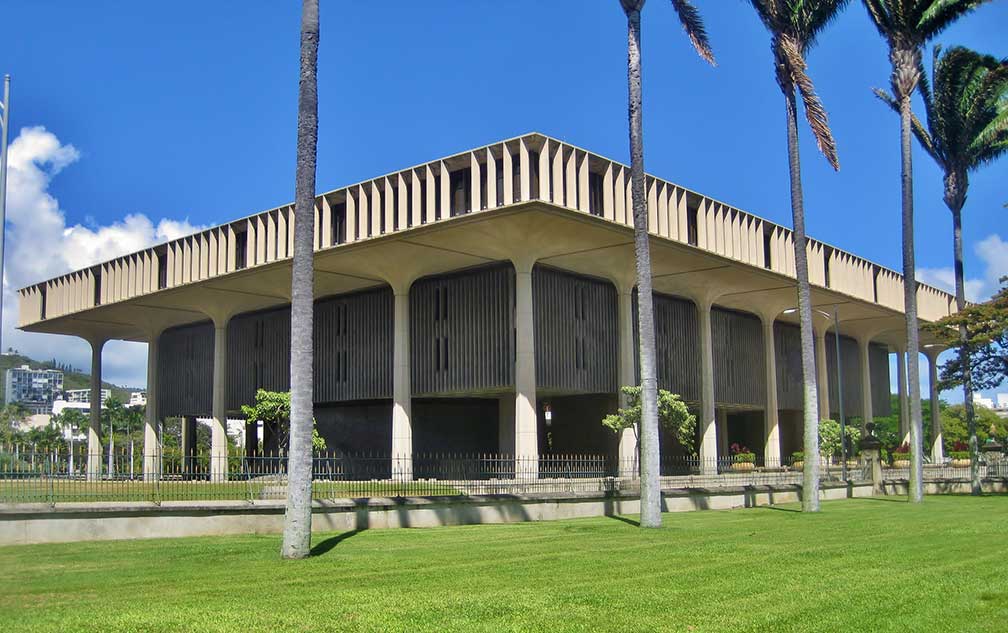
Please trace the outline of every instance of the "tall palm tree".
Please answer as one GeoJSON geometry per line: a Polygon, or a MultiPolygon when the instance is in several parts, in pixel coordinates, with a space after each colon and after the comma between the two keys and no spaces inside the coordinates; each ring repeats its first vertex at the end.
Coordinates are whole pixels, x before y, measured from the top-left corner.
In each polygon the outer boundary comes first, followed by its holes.
{"type": "MultiPolygon", "coordinates": [[[[643,149],[641,74],[641,12],[646,0],[619,0],[628,20],[628,54],[629,128],[631,163],[631,179],[638,302],[639,351],[642,392],[641,397],[642,412],[639,436],[640,500],[640,528],[660,527],[661,521],[660,465],[655,338],[653,312],[651,263],[649,249],[643,149]]],[[[672,0],[672,4],[686,33],[699,55],[713,65],[714,59],[702,21],[694,6],[687,0],[672,0]]]]}
{"type": "MultiPolygon", "coordinates": [[[[931,86],[923,77],[920,85],[927,121],[927,128],[911,113],[912,129],[923,148],[935,161],[944,174],[944,202],[952,213],[956,302],[959,311],[965,308],[961,213],[967,198],[968,174],[1008,153],[1008,62],[961,47],[954,47],[941,56],[941,47],[935,46],[931,86]]],[[[973,402],[973,384],[966,326],[961,324],[959,331],[964,400],[971,456],[972,494],[980,494],[980,479],[978,465],[978,447],[973,402]]],[[[898,112],[899,103],[885,91],[875,91],[880,98],[898,112]]]]}
{"type": "Polygon", "coordinates": [[[989,0],[863,0],[872,20],[889,47],[889,55],[892,68],[891,85],[900,116],[901,173],[904,297],[906,324],[906,343],[911,445],[910,500],[919,504],[923,499],[923,458],[921,402],[919,380],[919,342],[913,223],[913,194],[911,144],[911,96],[918,86],[922,75],[921,53],[924,45],[960,17],[989,0]]]}
{"type": "Polygon", "coordinates": [[[304,558],[310,554],[313,403],[313,262],[315,187],[318,121],[317,92],[317,57],[319,34],[319,0],[303,0],[301,28],[301,49],[298,109],[296,181],[294,218],[294,251],[292,267],[291,308],[291,409],[286,510],[281,554],[285,558],[304,558]]]}
{"type": "MultiPolygon", "coordinates": [[[[796,90],[801,93],[806,117],[820,150],[834,169],[839,169],[836,147],[825,110],[807,73],[806,55],[822,30],[846,4],[849,0],[749,0],[770,33],[776,80],[784,96],[786,109],[786,120],[795,261],[800,329],[803,385],[804,454],[810,456],[818,455],[818,403],[814,351],[814,340],[807,257],[804,209],[799,155],[796,90]]],[[[819,511],[819,460],[807,458],[803,472],[802,509],[807,512],[819,511]]]]}

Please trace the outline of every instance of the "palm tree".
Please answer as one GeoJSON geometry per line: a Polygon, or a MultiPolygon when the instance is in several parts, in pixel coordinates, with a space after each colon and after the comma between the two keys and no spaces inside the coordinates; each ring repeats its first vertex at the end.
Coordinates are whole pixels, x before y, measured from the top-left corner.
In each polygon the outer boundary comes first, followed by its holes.
{"type": "MultiPolygon", "coordinates": [[[[941,56],[941,47],[935,46],[931,87],[923,77],[920,85],[927,121],[927,129],[911,114],[912,129],[923,148],[935,161],[944,174],[944,201],[952,214],[953,228],[955,287],[957,308],[961,312],[965,307],[961,214],[967,195],[969,173],[993,161],[1008,152],[1008,62],[961,47],[954,47],[941,56]]],[[[972,492],[980,495],[980,479],[978,465],[978,445],[973,404],[973,384],[966,326],[962,324],[959,329],[964,401],[970,444],[972,492]]],[[[880,98],[898,112],[900,104],[890,95],[882,91],[875,91],[880,98]]]]}
{"type": "Polygon", "coordinates": [[[863,0],[873,22],[888,45],[892,69],[891,82],[894,98],[900,113],[901,170],[904,297],[906,322],[907,364],[911,443],[911,465],[909,495],[911,501],[917,503],[923,501],[923,460],[921,403],[919,381],[919,342],[913,225],[913,199],[912,162],[910,142],[912,113],[911,96],[918,86],[922,75],[921,52],[924,45],[960,17],[988,0],[863,0]]]}
{"type": "MultiPolygon", "coordinates": [[[[643,146],[641,80],[641,12],[646,0],[619,0],[628,20],[628,55],[629,125],[631,163],[631,180],[638,303],[639,349],[642,394],[641,398],[642,410],[639,438],[640,498],[640,528],[661,527],[660,463],[658,429],[656,360],[651,271],[648,231],[648,216],[646,204],[643,146]]],[[[688,0],[672,0],[672,4],[687,35],[700,56],[712,64],[714,59],[702,21],[697,11],[688,0]]]]}
{"type": "MultiPolygon", "coordinates": [[[[820,149],[834,169],[839,169],[838,157],[827,114],[807,73],[806,55],[821,31],[843,8],[849,0],[749,0],[771,35],[771,45],[777,82],[785,98],[794,246],[800,328],[803,386],[804,454],[810,456],[818,455],[818,403],[814,353],[814,341],[806,245],[805,224],[799,153],[796,90],[801,93],[806,117],[820,149]]],[[[819,460],[808,459],[803,470],[802,509],[807,512],[819,511],[819,460]]]]}
{"type": "Polygon", "coordinates": [[[310,555],[313,404],[313,247],[318,118],[317,97],[317,57],[319,34],[319,0],[303,0],[302,13],[300,75],[298,109],[296,184],[294,218],[294,252],[292,269],[291,318],[291,410],[287,497],[281,555],[285,558],[303,558],[310,555]]]}

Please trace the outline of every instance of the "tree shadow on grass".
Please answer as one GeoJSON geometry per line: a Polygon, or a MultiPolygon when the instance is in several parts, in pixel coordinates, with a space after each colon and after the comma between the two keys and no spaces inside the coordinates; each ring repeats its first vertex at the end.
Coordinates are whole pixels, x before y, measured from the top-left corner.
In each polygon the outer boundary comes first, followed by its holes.
{"type": "Polygon", "coordinates": [[[618,515],[608,515],[608,518],[623,522],[635,527],[640,527],[639,521],[631,519],[630,518],[618,515]]]}
{"type": "Polygon", "coordinates": [[[311,548],[310,552],[311,556],[320,556],[326,554],[342,542],[364,531],[364,529],[354,529],[328,538],[317,543],[311,548]]]}
{"type": "Polygon", "coordinates": [[[895,503],[908,503],[908,499],[905,497],[900,497],[892,496],[894,497],[884,496],[872,496],[870,497],[862,497],[862,499],[869,501],[875,501],[895,503]]]}
{"type": "Polygon", "coordinates": [[[777,511],[791,513],[802,513],[801,509],[795,508],[787,508],[778,506],[770,505],[760,506],[760,509],[777,511]]]}

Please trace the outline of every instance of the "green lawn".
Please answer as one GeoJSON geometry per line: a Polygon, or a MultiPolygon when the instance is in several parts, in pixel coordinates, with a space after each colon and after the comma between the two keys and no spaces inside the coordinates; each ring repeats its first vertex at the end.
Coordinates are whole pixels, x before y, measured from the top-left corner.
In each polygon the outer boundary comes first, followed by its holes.
{"type": "Polygon", "coordinates": [[[897,498],[826,502],[820,515],[802,515],[790,507],[665,515],[665,529],[641,532],[629,519],[603,518],[560,522],[402,530],[379,530],[315,536],[318,555],[307,561],[278,561],[278,536],[258,536],[9,547],[0,549],[0,621],[8,631],[585,631],[825,631],[1008,631],[1008,497],[928,497],[923,506],[911,506],[897,498]]]}

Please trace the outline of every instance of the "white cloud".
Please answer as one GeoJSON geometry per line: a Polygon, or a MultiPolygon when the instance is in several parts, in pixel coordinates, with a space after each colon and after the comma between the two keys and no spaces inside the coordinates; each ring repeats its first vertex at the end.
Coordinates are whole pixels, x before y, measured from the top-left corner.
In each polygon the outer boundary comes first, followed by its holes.
{"type": "MultiPolygon", "coordinates": [[[[989,299],[1000,287],[999,279],[1008,274],[1008,243],[997,234],[991,234],[974,245],[974,251],[984,264],[983,277],[965,278],[964,287],[967,300],[979,302],[989,299]]],[[[955,292],[955,281],[953,268],[948,267],[940,268],[921,268],[917,270],[917,277],[919,281],[953,293],[955,292]]]]}
{"type": "MultiPolygon", "coordinates": [[[[6,245],[4,283],[3,348],[11,347],[40,360],[53,357],[88,371],[90,364],[90,348],[86,342],[70,337],[25,333],[16,330],[17,290],[24,286],[144,248],[153,244],[195,232],[201,228],[183,220],[161,219],[156,224],[143,214],[131,214],[111,224],[102,226],[67,225],[66,216],[57,199],[49,193],[50,182],[65,168],[80,159],[80,153],[73,145],[62,143],[54,134],[40,126],[24,128],[9,146],[6,245]]],[[[103,353],[104,378],[120,384],[141,385],[145,382],[146,344],[110,342],[103,353]]]]}

